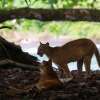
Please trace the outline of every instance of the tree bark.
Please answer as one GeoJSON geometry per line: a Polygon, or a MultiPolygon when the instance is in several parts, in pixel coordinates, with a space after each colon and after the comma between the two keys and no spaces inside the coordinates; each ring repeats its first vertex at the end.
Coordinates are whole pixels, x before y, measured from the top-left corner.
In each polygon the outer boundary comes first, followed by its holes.
{"type": "Polygon", "coordinates": [[[65,21],[63,20],[72,21],[90,21],[99,22],[100,20],[100,10],[92,9],[41,9],[25,8],[15,8],[17,9],[12,9],[8,10],[6,9],[0,10],[0,23],[8,20],[17,19],[25,18],[28,19],[34,19],[42,21],[65,21]]]}
{"type": "Polygon", "coordinates": [[[4,67],[8,67],[7,65],[13,65],[9,67],[11,67],[15,67],[15,66],[19,68],[26,69],[34,70],[39,71],[39,66],[29,65],[17,62],[9,59],[4,59],[6,60],[0,60],[0,67],[4,66],[3,67],[3,69],[5,64],[6,66],[4,67]]]}

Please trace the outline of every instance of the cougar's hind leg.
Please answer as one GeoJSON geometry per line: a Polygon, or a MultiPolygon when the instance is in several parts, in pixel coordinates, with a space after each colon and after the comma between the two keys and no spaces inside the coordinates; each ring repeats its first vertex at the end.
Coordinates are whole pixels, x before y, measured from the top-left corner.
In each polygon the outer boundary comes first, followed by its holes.
{"type": "Polygon", "coordinates": [[[78,73],[81,77],[82,72],[83,60],[83,58],[79,60],[78,59],[77,64],[78,73]]]}
{"type": "Polygon", "coordinates": [[[86,73],[86,77],[90,76],[91,72],[90,67],[91,61],[91,57],[93,56],[87,56],[85,57],[84,58],[84,62],[86,73]]]}

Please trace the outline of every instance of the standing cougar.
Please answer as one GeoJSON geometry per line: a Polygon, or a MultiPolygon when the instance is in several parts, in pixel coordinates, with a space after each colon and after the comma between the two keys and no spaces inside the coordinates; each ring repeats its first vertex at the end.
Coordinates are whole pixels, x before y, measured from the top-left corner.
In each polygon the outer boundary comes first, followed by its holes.
{"type": "Polygon", "coordinates": [[[86,71],[86,75],[90,75],[90,69],[91,59],[94,53],[97,59],[98,64],[100,67],[100,59],[99,52],[96,46],[90,39],[87,39],[83,38],[85,39],[80,39],[74,40],[63,45],[64,46],[58,47],[51,47],[50,48],[49,43],[44,44],[40,43],[40,47],[39,45],[37,54],[41,56],[43,56],[43,54],[46,54],[49,58],[53,60],[54,63],[58,65],[59,70],[62,72],[63,76],[63,77],[68,78],[66,77],[71,77],[71,73],[70,72],[67,64],[70,62],[75,61],[77,61],[77,67],[80,74],[82,71],[83,62],[84,62],[86,71]]]}

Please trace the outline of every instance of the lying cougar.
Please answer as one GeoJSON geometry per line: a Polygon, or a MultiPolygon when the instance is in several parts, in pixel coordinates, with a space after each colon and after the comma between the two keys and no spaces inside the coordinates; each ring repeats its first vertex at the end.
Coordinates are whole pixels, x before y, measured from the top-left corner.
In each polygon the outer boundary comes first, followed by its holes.
{"type": "Polygon", "coordinates": [[[40,91],[45,90],[56,87],[62,85],[62,83],[59,79],[55,71],[53,71],[52,62],[52,60],[48,60],[50,61],[43,61],[41,65],[40,66],[40,78],[38,82],[36,84],[37,89],[40,91]]]}

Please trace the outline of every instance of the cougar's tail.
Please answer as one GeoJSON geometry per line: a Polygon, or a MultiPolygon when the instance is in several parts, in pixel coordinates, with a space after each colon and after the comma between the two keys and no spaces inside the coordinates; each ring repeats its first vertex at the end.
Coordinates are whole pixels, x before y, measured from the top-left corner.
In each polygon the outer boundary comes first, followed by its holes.
{"type": "Polygon", "coordinates": [[[97,60],[97,62],[100,68],[100,56],[98,48],[96,47],[95,51],[95,55],[97,60]]]}

